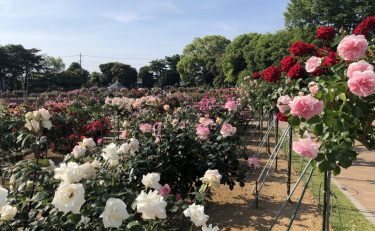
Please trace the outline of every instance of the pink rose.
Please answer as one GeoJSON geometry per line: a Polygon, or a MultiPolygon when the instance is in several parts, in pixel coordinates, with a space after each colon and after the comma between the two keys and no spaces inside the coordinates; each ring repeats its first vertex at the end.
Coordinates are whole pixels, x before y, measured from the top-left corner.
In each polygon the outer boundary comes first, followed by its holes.
{"type": "Polygon", "coordinates": [[[347,73],[348,78],[352,78],[354,72],[357,71],[363,72],[368,70],[373,71],[374,69],[374,67],[370,64],[363,60],[359,60],[361,61],[351,63],[348,68],[347,73]]]}
{"type": "Polygon", "coordinates": [[[317,155],[319,151],[320,144],[317,143],[312,140],[311,137],[307,137],[309,138],[300,139],[299,141],[294,141],[292,145],[293,151],[294,151],[298,154],[307,158],[311,158],[312,159],[316,158],[317,155]]]}
{"type": "Polygon", "coordinates": [[[311,57],[306,61],[305,68],[308,73],[312,73],[313,72],[319,68],[321,66],[322,60],[321,58],[314,56],[311,57]]]}
{"type": "Polygon", "coordinates": [[[129,134],[130,133],[126,130],[124,130],[120,135],[121,138],[127,138],[129,134]]]}
{"type": "Polygon", "coordinates": [[[224,137],[232,136],[236,133],[237,129],[228,123],[224,123],[220,131],[220,132],[223,136],[224,137]]]}
{"type": "Polygon", "coordinates": [[[280,96],[277,101],[277,106],[280,112],[284,113],[289,110],[290,110],[289,104],[291,100],[291,98],[287,95],[285,96],[280,96]]]}
{"type": "Polygon", "coordinates": [[[140,129],[142,133],[151,133],[153,130],[153,128],[151,124],[145,123],[144,124],[140,124],[139,126],[139,130],[140,129]]]}
{"type": "Polygon", "coordinates": [[[207,140],[209,138],[210,132],[209,128],[205,126],[201,125],[199,125],[196,129],[196,134],[198,135],[199,139],[203,140],[207,140]]]}
{"type": "Polygon", "coordinates": [[[363,72],[357,71],[355,71],[352,75],[352,76],[348,81],[348,86],[350,91],[354,94],[358,96],[366,97],[370,95],[375,94],[375,74],[372,70],[368,70],[363,72]]]}
{"type": "Polygon", "coordinates": [[[308,96],[297,96],[291,101],[289,105],[291,109],[290,114],[307,119],[309,119],[321,113],[323,109],[323,103],[312,96],[310,95],[306,95],[308,96]]]}
{"type": "Polygon", "coordinates": [[[209,125],[213,125],[215,124],[213,120],[209,118],[201,117],[199,120],[200,124],[206,127],[211,126],[209,125]]]}
{"type": "Polygon", "coordinates": [[[161,196],[165,196],[169,195],[169,194],[171,191],[171,189],[169,185],[167,184],[166,184],[159,189],[159,193],[161,196]]]}
{"type": "Polygon", "coordinates": [[[249,167],[257,169],[258,167],[259,169],[261,165],[259,159],[258,159],[254,157],[253,158],[249,157],[247,160],[247,163],[249,167]]]}
{"type": "Polygon", "coordinates": [[[230,100],[226,102],[224,106],[224,109],[227,109],[229,111],[237,111],[237,106],[235,101],[234,100],[230,100]]]}
{"type": "Polygon", "coordinates": [[[338,53],[340,57],[344,59],[346,61],[354,61],[363,57],[364,56],[368,46],[368,42],[365,37],[366,36],[360,35],[353,35],[353,34],[344,37],[339,44],[337,48],[338,53]]]}
{"type": "Polygon", "coordinates": [[[170,106],[167,104],[163,106],[163,108],[165,111],[169,111],[170,110],[170,106]]]}
{"type": "Polygon", "coordinates": [[[310,92],[312,96],[313,96],[318,93],[319,89],[319,88],[316,82],[311,82],[308,84],[309,90],[310,92]]]}

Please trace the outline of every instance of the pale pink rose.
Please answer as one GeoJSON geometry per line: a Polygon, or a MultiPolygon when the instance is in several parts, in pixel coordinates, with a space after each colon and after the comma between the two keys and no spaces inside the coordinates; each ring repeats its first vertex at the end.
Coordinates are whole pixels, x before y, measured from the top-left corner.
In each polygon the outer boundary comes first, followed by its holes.
{"type": "Polygon", "coordinates": [[[223,136],[224,137],[233,136],[236,132],[237,131],[236,127],[234,127],[228,123],[224,123],[220,131],[220,132],[223,136]]]}
{"type": "Polygon", "coordinates": [[[368,71],[361,72],[359,71],[355,71],[352,76],[353,77],[348,80],[348,86],[350,91],[354,94],[358,96],[366,97],[370,95],[375,94],[375,73],[372,71],[368,70],[368,71]]]}
{"type": "Polygon", "coordinates": [[[153,130],[153,126],[151,124],[145,123],[144,124],[140,124],[139,126],[139,130],[140,129],[142,133],[151,133],[153,130]]]}
{"type": "Polygon", "coordinates": [[[213,125],[215,124],[213,120],[209,118],[201,117],[199,121],[201,125],[208,127],[208,126],[213,125]]]}
{"type": "Polygon", "coordinates": [[[207,140],[209,138],[210,132],[209,128],[205,126],[201,125],[199,125],[198,127],[197,125],[196,132],[197,136],[198,134],[199,139],[203,140],[207,140]]]}
{"type": "Polygon", "coordinates": [[[309,137],[306,138],[302,139],[301,139],[298,141],[294,141],[292,146],[293,150],[294,151],[298,154],[307,158],[313,159],[316,158],[317,155],[319,151],[320,144],[319,144],[314,141],[309,137]]]}
{"type": "Polygon", "coordinates": [[[124,130],[120,135],[120,137],[125,139],[126,138],[128,137],[129,133],[127,130],[124,130]]]}
{"type": "Polygon", "coordinates": [[[101,139],[100,137],[97,141],[98,144],[101,144],[103,141],[102,137],[101,139]]]}
{"type": "Polygon", "coordinates": [[[363,60],[359,60],[361,61],[351,63],[348,68],[347,70],[347,74],[348,78],[350,78],[352,77],[354,72],[357,71],[363,72],[368,70],[373,71],[374,69],[373,65],[372,65],[367,62],[363,60]]]}
{"type": "Polygon", "coordinates": [[[291,100],[291,98],[287,95],[285,96],[280,96],[277,101],[277,106],[280,112],[283,113],[288,112],[286,111],[290,110],[289,104],[291,100]]]}
{"type": "Polygon", "coordinates": [[[259,159],[254,157],[250,157],[247,159],[247,163],[250,168],[254,168],[255,169],[260,168],[261,165],[259,159]]]}
{"type": "Polygon", "coordinates": [[[314,56],[310,57],[306,62],[305,67],[306,71],[310,73],[314,72],[317,68],[321,66],[322,60],[321,58],[314,56]]]}
{"type": "Polygon", "coordinates": [[[171,190],[170,186],[167,184],[166,184],[159,189],[159,194],[162,196],[166,196],[170,194],[171,190]]]}
{"type": "Polygon", "coordinates": [[[306,95],[308,96],[297,96],[291,101],[289,105],[291,109],[290,114],[307,119],[309,119],[321,113],[323,109],[323,102],[322,102],[310,95],[306,95]]]}
{"type": "Polygon", "coordinates": [[[359,59],[363,57],[365,54],[368,47],[368,42],[365,37],[364,35],[356,35],[352,34],[344,37],[339,44],[337,48],[338,53],[340,57],[344,59],[346,61],[354,61],[359,59]]]}
{"type": "Polygon", "coordinates": [[[165,111],[169,111],[170,110],[170,106],[167,104],[163,106],[163,108],[165,111]]]}
{"type": "Polygon", "coordinates": [[[314,95],[317,94],[319,90],[319,88],[316,82],[310,82],[308,85],[309,90],[312,96],[316,96],[314,95]]]}
{"type": "Polygon", "coordinates": [[[235,101],[234,100],[230,100],[226,102],[224,106],[224,109],[227,109],[229,111],[237,111],[237,106],[235,101]]]}

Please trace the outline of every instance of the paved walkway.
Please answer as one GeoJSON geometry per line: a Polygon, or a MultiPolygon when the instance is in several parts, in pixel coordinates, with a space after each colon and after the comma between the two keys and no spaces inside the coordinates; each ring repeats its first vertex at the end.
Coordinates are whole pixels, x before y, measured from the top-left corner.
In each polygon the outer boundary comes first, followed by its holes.
{"type": "Polygon", "coordinates": [[[333,181],[344,193],[353,203],[365,216],[369,220],[375,225],[375,151],[369,151],[363,147],[361,147],[356,150],[361,153],[358,155],[357,159],[352,166],[347,169],[342,169],[341,173],[337,176],[333,177],[333,181]]]}

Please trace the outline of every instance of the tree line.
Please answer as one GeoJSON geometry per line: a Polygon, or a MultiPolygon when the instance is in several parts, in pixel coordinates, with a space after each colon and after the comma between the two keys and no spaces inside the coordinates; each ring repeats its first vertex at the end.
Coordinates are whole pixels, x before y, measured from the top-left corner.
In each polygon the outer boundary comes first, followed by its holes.
{"type": "Polygon", "coordinates": [[[257,33],[250,33],[239,35],[231,41],[223,36],[219,35],[210,35],[195,39],[185,47],[182,53],[150,61],[147,66],[141,67],[138,72],[134,67],[124,63],[112,62],[99,65],[100,72],[94,72],[90,73],[78,63],[73,61],[67,69],[61,58],[52,57],[40,54],[40,50],[33,48],[28,50],[21,45],[8,44],[0,47],[0,91],[6,89],[32,91],[43,91],[59,89],[68,90],[92,86],[106,87],[117,81],[129,88],[138,86],[136,81],[141,79],[142,87],[148,88],[156,86],[161,87],[175,85],[194,86],[198,85],[221,86],[233,86],[241,82],[245,76],[249,75],[253,72],[262,70],[268,66],[277,64],[282,58],[289,53],[289,48],[292,43],[299,40],[314,42],[313,32],[317,26],[326,25],[350,32],[356,24],[368,16],[375,15],[375,7],[372,0],[334,0],[330,1],[318,0],[291,0],[284,15],[286,28],[277,32],[261,34],[257,33]]]}

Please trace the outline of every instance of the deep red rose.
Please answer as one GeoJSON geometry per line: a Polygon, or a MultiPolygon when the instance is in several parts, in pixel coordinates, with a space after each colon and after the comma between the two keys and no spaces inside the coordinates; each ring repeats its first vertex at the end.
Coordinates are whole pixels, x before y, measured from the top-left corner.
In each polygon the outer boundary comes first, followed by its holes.
{"type": "Polygon", "coordinates": [[[253,71],[252,76],[253,79],[257,79],[261,78],[261,74],[258,72],[254,72],[253,71]]]}
{"type": "Polygon", "coordinates": [[[302,64],[297,63],[291,67],[287,73],[287,76],[292,79],[294,79],[303,78],[305,74],[304,68],[300,65],[302,64]]]}
{"type": "Polygon", "coordinates": [[[295,64],[296,64],[297,60],[294,56],[286,56],[280,61],[281,69],[282,71],[287,72],[288,72],[289,69],[295,64]]]}
{"type": "Polygon", "coordinates": [[[288,121],[288,117],[283,114],[282,112],[278,112],[277,114],[277,118],[279,121],[283,121],[284,122],[288,121]]]}
{"type": "Polygon", "coordinates": [[[329,54],[325,57],[323,62],[322,65],[325,66],[330,66],[334,65],[338,63],[338,60],[336,56],[336,52],[329,52],[329,54]]]}
{"type": "Polygon", "coordinates": [[[326,71],[326,70],[320,67],[318,67],[314,72],[310,73],[311,75],[315,76],[319,76],[325,73],[326,71]]]}
{"type": "Polygon", "coordinates": [[[367,38],[369,38],[369,32],[375,32],[375,16],[372,16],[365,18],[362,22],[358,24],[358,26],[354,29],[352,33],[356,35],[363,35],[367,38]]]}
{"type": "Polygon", "coordinates": [[[290,52],[295,55],[298,56],[303,56],[309,54],[311,54],[315,52],[315,46],[316,45],[307,43],[299,41],[292,44],[292,46],[290,48],[290,52]]]}
{"type": "Polygon", "coordinates": [[[319,48],[316,53],[317,57],[324,57],[329,54],[330,51],[331,53],[331,49],[328,47],[322,47],[324,48],[319,48]]]}
{"type": "Polygon", "coordinates": [[[262,71],[263,80],[270,82],[274,82],[280,79],[281,77],[281,69],[275,66],[271,66],[262,71]]]}
{"type": "Polygon", "coordinates": [[[330,40],[334,38],[336,33],[335,29],[334,27],[320,26],[316,31],[316,38],[324,40],[330,40]]]}

